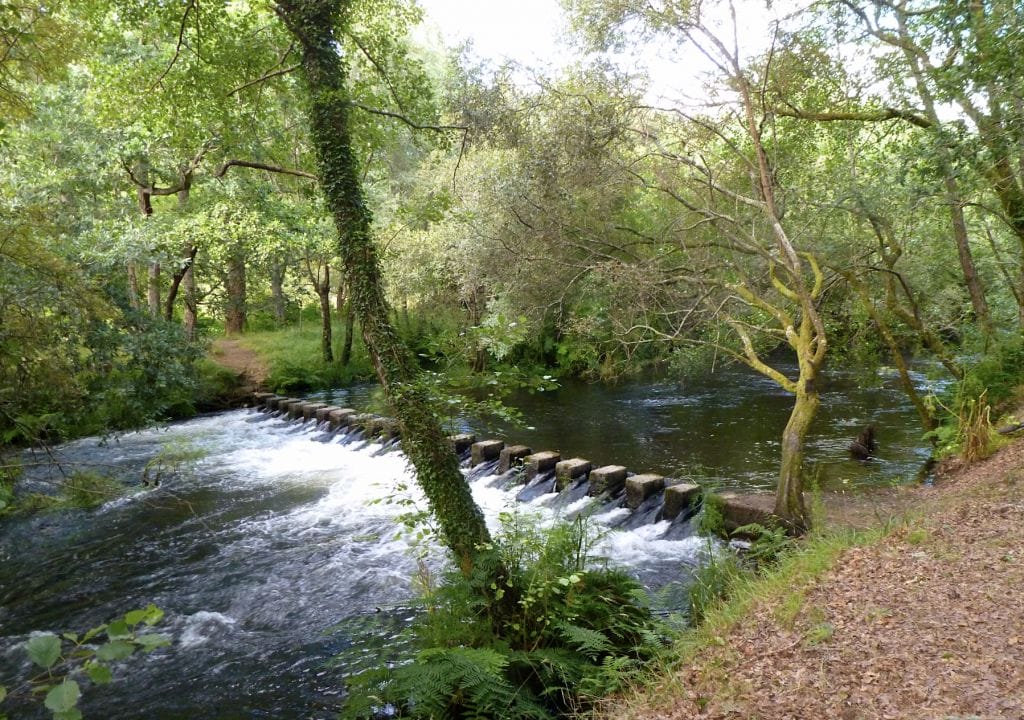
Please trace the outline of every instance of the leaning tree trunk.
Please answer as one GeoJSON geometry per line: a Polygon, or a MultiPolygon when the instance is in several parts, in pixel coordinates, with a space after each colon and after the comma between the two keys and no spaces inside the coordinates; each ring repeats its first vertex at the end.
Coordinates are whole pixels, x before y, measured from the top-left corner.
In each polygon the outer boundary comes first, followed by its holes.
{"type": "Polygon", "coordinates": [[[339,254],[342,259],[353,309],[361,323],[363,337],[388,401],[401,424],[403,450],[415,468],[418,481],[439,524],[441,538],[449,547],[463,573],[470,573],[490,537],[482,513],[474,501],[446,435],[436,417],[424,385],[417,383],[416,364],[408,348],[403,345],[389,319],[389,308],[384,296],[378,253],[371,235],[371,215],[364,196],[351,136],[346,67],[334,31],[352,23],[353,0],[277,0],[276,11],[301,47],[301,63],[309,96],[308,110],[312,144],[316,153],[320,185],[339,234],[339,254]]]}
{"type": "Polygon", "coordinates": [[[782,436],[780,476],[776,492],[775,514],[786,521],[795,532],[805,532],[810,526],[810,520],[803,497],[803,467],[805,439],[820,405],[820,398],[815,386],[814,372],[809,375],[802,370],[797,386],[795,402],[782,436]]]}

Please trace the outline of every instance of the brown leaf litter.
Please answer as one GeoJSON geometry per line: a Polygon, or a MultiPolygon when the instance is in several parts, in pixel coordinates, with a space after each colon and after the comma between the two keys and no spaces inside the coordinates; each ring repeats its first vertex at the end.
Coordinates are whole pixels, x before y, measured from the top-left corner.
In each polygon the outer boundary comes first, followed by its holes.
{"type": "Polygon", "coordinates": [[[876,544],[847,550],[831,570],[807,589],[796,618],[768,605],[757,606],[717,647],[711,647],[678,671],[683,692],[650,701],[646,710],[630,716],[661,719],[826,720],[918,719],[923,720],[1024,720],[1024,442],[1017,442],[986,460],[946,476],[933,488],[919,488],[900,495],[913,498],[921,518],[904,525],[876,544]]]}

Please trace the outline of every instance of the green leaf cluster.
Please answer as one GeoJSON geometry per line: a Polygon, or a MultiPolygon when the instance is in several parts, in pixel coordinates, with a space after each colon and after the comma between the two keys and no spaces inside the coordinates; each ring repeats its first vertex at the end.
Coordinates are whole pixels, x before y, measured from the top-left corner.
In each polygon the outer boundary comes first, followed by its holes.
{"type": "MultiPolygon", "coordinates": [[[[165,613],[151,602],[147,607],[128,612],[116,619],[90,629],[81,635],[74,632],[35,634],[23,644],[29,660],[42,671],[11,692],[0,686],[0,702],[19,696],[34,698],[42,696],[44,706],[52,712],[54,720],[79,720],[83,717],[78,705],[83,692],[78,680],[86,678],[94,685],[101,686],[113,681],[112,663],[127,659],[138,651],[148,653],[171,644],[170,635],[146,631],[163,619],[165,613]]],[[[0,708],[0,718],[5,718],[0,708]]]]}
{"type": "Polygon", "coordinates": [[[452,572],[439,587],[424,587],[425,612],[411,633],[420,649],[410,664],[365,672],[355,678],[352,697],[344,712],[348,718],[369,717],[386,704],[397,709],[400,717],[429,718],[554,718],[580,710],[596,699],[623,686],[661,647],[660,626],[646,605],[646,595],[637,582],[621,571],[602,566],[592,552],[595,537],[583,519],[545,528],[537,518],[511,512],[501,516],[502,527],[469,578],[452,572]]]}

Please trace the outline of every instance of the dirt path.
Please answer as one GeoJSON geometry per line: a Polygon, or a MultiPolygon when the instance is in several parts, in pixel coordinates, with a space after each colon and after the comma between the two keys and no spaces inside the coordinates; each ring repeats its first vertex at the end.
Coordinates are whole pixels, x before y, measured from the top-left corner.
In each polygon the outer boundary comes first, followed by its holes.
{"type": "Polygon", "coordinates": [[[799,609],[762,606],[711,649],[678,671],[673,690],[668,690],[631,717],[670,718],[853,720],[897,719],[960,720],[1024,720],[1024,442],[1018,442],[985,461],[945,479],[936,489],[920,491],[920,516],[877,544],[846,551],[834,569],[804,590],[799,609]]]}
{"type": "Polygon", "coordinates": [[[255,352],[243,346],[236,340],[228,338],[219,338],[213,343],[209,357],[212,361],[237,373],[240,384],[240,392],[246,395],[255,391],[264,389],[269,372],[267,366],[255,352]]]}

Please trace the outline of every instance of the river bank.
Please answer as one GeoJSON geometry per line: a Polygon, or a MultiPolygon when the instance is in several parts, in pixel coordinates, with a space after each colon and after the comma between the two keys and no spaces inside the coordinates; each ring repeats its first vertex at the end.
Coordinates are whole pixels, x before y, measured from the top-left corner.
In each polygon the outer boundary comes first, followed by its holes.
{"type": "Polygon", "coordinates": [[[724,718],[872,720],[876,718],[972,717],[1018,719],[1024,716],[1024,607],[1017,594],[1024,583],[1024,537],[1019,532],[1019,519],[1024,508],[1024,440],[1018,440],[982,462],[941,476],[935,486],[903,489],[901,507],[889,514],[880,509],[876,531],[833,543],[821,542],[817,551],[831,568],[821,574],[797,562],[743,592],[679,642],[679,660],[648,687],[605,708],[604,717],[657,719],[724,718]]]}

